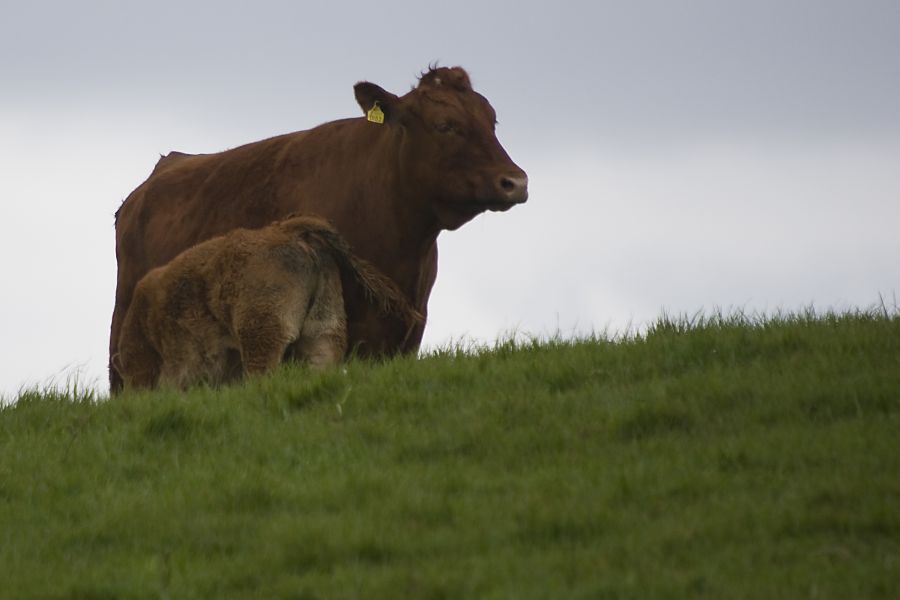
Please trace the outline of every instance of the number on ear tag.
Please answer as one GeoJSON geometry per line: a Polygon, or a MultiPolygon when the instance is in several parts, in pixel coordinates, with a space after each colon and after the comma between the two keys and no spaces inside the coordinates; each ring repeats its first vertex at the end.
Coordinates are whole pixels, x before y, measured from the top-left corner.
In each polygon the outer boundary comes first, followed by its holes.
{"type": "Polygon", "coordinates": [[[376,100],[373,106],[367,113],[367,120],[374,123],[380,124],[384,124],[384,114],[379,106],[379,102],[376,100]]]}

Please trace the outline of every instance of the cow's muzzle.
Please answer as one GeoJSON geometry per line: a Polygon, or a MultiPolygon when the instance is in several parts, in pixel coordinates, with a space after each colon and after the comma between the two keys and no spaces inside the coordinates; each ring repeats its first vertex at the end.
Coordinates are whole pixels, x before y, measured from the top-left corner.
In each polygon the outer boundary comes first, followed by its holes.
{"type": "Polygon", "coordinates": [[[517,204],[524,203],[528,197],[528,176],[523,172],[515,174],[509,174],[500,176],[497,181],[497,188],[502,199],[510,204],[517,204]]]}

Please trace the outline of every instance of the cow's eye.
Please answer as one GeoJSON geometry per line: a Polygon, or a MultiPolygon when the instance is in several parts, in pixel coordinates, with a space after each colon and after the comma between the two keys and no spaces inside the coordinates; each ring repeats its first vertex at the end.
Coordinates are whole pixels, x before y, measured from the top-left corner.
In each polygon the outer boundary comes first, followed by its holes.
{"type": "Polygon", "coordinates": [[[435,125],[436,130],[441,133],[459,133],[459,128],[455,124],[448,122],[440,122],[435,125]]]}

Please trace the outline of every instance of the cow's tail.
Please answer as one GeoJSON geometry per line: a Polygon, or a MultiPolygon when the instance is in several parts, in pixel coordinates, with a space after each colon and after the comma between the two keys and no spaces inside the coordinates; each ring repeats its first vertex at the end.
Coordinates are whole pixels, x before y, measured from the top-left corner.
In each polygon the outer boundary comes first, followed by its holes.
{"type": "Polygon", "coordinates": [[[419,323],[424,321],[423,315],[414,308],[407,297],[394,281],[369,262],[359,257],[355,254],[347,241],[326,220],[310,219],[310,227],[304,231],[305,237],[315,245],[329,250],[341,267],[350,271],[363,288],[368,299],[379,306],[382,311],[388,314],[395,314],[403,318],[409,323],[419,323]]]}

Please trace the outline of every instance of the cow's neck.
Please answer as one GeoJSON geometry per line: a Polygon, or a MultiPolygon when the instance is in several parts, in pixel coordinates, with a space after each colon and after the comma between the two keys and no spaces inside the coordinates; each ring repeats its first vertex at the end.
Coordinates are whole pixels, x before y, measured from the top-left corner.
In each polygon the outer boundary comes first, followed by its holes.
{"type": "Polygon", "coordinates": [[[379,235],[366,237],[354,245],[360,254],[372,262],[413,296],[420,287],[419,279],[422,274],[423,262],[433,251],[440,229],[435,219],[415,208],[423,205],[423,199],[416,197],[414,193],[399,186],[391,186],[382,194],[365,194],[365,198],[374,204],[363,209],[363,218],[369,225],[369,231],[377,231],[379,235]],[[373,205],[379,200],[386,203],[388,207],[373,205]]]}
{"type": "Polygon", "coordinates": [[[346,207],[340,218],[344,223],[336,225],[343,231],[368,232],[350,241],[359,254],[369,260],[414,297],[420,288],[423,263],[427,257],[434,255],[434,246],[441,229],[435,215],[429,208],[430,204],[404,172],[400,157],[400,136],[382,136],[376,125],[360,121],[352,125],[360,130],[357,139],[365,140],[354,159],[359,163],[353,172],[365,174],[363,179],[356,182],[357,189],[349,191],[346,207]]]}

